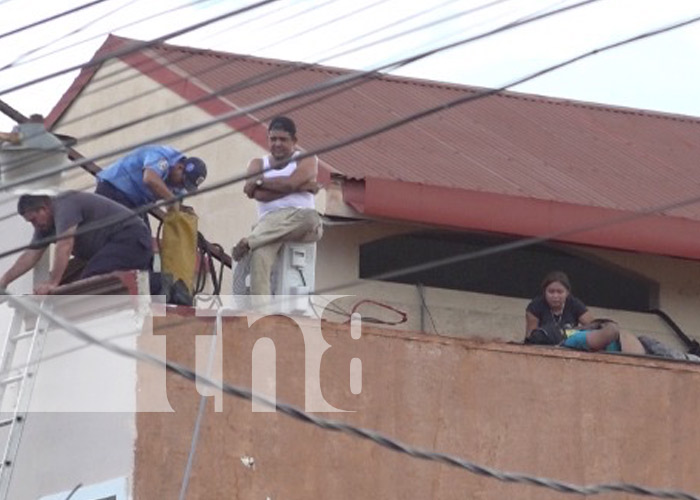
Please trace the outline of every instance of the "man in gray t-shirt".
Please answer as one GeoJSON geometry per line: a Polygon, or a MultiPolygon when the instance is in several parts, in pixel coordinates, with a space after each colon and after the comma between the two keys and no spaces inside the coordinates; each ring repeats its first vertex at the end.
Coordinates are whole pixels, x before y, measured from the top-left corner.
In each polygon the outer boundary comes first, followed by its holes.
{"type": "Polygon", "coordinates": [[[56,196],[34,195],[21,195],[18,204],[18,213],[34,226],[35,230],[30,247],[21,254],[13,265],[0,279],[0,287],[6,288],[8,284],[35,266],[52,240],[58,237],[49,281],[36,286],[35,293],[46,294],[59,285],[72,255],[86,263],[81,275],[81,279],[118,270],[137,269],[149,269],[153,255],[151,245],[150,232],[143,221],[129,210],[115,202],[95,194],[72,191],[68,191],[56,196]]]}

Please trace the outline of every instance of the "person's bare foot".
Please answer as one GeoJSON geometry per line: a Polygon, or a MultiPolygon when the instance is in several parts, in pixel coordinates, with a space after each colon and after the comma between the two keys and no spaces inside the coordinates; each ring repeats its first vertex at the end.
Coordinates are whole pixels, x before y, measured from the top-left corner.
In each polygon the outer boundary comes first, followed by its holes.
{"type": "Polygon", "coordinates": [[[233,248],[232,253],[232,257],[234,261],[238,261],[242,259],[246,255],[250,249],[247,238],[242,238],[233,248]]]}

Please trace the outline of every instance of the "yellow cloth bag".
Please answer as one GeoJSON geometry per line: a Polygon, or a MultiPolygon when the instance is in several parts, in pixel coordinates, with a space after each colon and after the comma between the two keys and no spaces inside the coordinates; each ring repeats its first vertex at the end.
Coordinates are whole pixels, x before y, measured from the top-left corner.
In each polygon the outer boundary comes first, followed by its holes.
{"type": "Polygon", "coordinates": [[[162,234],[160,245],[161,271],[163,275],[169,274],[172,278],[172,283],[177,283],[179,279],[184,283],[190,295],[193,293],[196,267],[197,253],[198,218],[196,214],[175,210],[166,213],[163,221],[162,234]]]}

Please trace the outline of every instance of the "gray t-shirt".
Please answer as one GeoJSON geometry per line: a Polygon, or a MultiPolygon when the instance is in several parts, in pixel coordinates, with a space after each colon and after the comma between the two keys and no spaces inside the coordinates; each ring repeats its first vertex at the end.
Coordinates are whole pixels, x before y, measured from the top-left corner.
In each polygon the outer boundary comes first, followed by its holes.
{"type": "Polygon", "coordinates": [[[32,239],[32,248],[40,248],[48,245],[37,243],[43,238],[52,237],[63,233],[70,228],[77,225],[78,232],[88,224],[90,228],[94,225],[100,226],[93,230],[89,230],[76,236],[72,253],[77,257],[88,261],[106,244],[109,239],[119,233],[137,230],[139,225],[146,225],[142,220],[127,208],[105,197],[96,194],[73,191],[67,191],[52,198],[52,209],[54,221],[53,229],[43,232],[36,230],[32,239]]]}

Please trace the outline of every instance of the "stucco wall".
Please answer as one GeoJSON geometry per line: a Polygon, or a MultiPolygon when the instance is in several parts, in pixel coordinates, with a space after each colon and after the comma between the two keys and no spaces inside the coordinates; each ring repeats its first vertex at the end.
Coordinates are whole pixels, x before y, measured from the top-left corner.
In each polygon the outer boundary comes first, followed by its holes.
{"type": "MultiPolygon", "coordinates": [[[[355,412],[322,415],[385,433],[411,445],[453,454],[483,465],[577,483],[631,481],[653,487],[700,492],[700,482],[695,461],[700,438],[695,430],[700,401],[700,366],[613,355],[597,355],[546,348],[506,345],[364,328],[361,340],[351,340],[346,329],[325,325],[323,335],[333,347],[325,353],[320,372],[324,398],[337,407],[355,412]],[[362,360],[362,394],[353,397],[348,388],[348,366],[351,356],[362,360]]],[[[235,498],[336,499],[396,498],[564,499],[568,496],[530,486],[500,483],[443,465],[412,459],[358,439],[319,429],[275,413],[252,413],[250,402],[226,396],[221,413],[215,413],[210,399],[202,425],[187,497],[193,499],[235,498]],[[249,469],[241,460],[253,457],[255,465],[249,469]]],[[[137,420],[135,499],[174,498],[180,491],[199,399],[192,383],[168,373],[168,396],[175,413],[138,413],[137,420]]],[[[245,318],[226,321],[223,338],[223,377],[228,382],[247,387],[251,386],[251,349],[256,339],[267,334],[275,343],[277,355],[277,398],[303,408],[305,380],[312,371],[307,363],[305,378],[303,336],[289,319],[269,317],[248,328],[245,318]]],[[[210,330],[212,322],[170,315],[162,325],[169,359],[193,367],[195,334],[210,330]]],[[[298,321],[305,332],[316,327],[315,320],[298,321]]]]}

